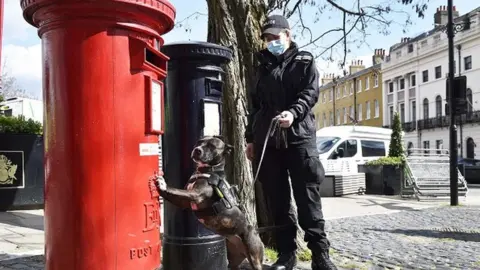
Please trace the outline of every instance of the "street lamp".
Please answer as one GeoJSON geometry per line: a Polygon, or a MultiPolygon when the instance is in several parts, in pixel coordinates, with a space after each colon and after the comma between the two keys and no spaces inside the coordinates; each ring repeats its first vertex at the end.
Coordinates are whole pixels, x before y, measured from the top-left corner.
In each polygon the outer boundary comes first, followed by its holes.
{"type": "Polygon", "coordinates": [[[454,206],[458,205],[458,151],[457,134],[456,117],[457,113],[461,115],[465,109],[463,105],[466,101],[466,76],[459,76],[455,79],[454,68],[454,37],[456,33],[468,29],[470,26],[470,20],[468,17],[462,22],[454,24],[453,19],[453,0],[448,0],[448,4],[447,8],[448,14],[448,22],[446,28],[448,39],[448,45],[449,71],[447,81],[447,93],[450,112],[450,129],[449,127],[450,135],[450,193],[450,204],[454,206]]]}

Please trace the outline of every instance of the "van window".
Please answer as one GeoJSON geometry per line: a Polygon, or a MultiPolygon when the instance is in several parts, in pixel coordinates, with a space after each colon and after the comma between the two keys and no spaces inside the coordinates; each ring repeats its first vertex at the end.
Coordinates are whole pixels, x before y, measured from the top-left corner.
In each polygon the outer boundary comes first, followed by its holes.
{"type": "Polygon", "coordinates": [[[342,148],[344,149],[344,153],[343,158],[345,158],[352,157],[356,155],[358,151],[357,146],[357,141],[358,140],[352,139],[342,142],[337,148],[337,149],[342,148]]]}
{"type": "Polygon", "coordinates": [[[386,152],[385,143],[386,142],[380,141],[361,140],[361,145],[362,149],[363,157],[373,157],[386,156],[386,152]]]}
{"type": "Polygon", "coordinates": [[[340,139],[339,137],[317,137],[317,147],[320,155],[321,154],[328,152],[340,139]]]}

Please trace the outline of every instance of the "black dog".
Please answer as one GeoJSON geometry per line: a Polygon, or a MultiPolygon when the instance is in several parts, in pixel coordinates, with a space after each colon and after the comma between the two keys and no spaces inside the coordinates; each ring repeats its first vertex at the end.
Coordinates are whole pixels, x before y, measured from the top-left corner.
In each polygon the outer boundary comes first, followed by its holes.
{"type": "Polygon", "coordinates": [[[197,171],[193,174],[188,182],[185,190],[168,187],[163,177],[157,179],[161,197],[181,208],[189,208],[193,210],[199,220],[208,228],[218,234],[226,237],[227,245],[229,266],[231,270],[239,269],[239,265],[247,258],[253,270],[261,270],[264,253],[264,246],[255,228],[249,225],[243,212],[239,209],[236,197],[236,192],[225,179],[224,167],[225,163],[225,157],[232,151],[233,147],[225,143],[219,136],[201,138],[195,146],[191,154],[191,158],[197,165],[197,171]]]}

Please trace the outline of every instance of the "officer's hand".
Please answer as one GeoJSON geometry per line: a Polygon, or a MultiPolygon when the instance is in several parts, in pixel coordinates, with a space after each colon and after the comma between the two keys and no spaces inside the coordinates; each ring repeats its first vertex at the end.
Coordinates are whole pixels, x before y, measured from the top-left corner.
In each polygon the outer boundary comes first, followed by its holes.
{"type": "Polygon", "coordinates": [[[281,115],[281,118],[279,120],[280,126],[283,128],[288,128],[292,125],[294,118],[293,114],[291,112],[287,111],[283,111],[280,115],[281,115]]]}
{"type": "Polygon", "coordinates": [[[157,185],[161,191],[165,191],[167,188],[167,184],[164,178],[165,177],[160,176],[158,177],[157,178],[157,185]]]}
{"type": "Polygon", "coordinates": [[[247,145],[246,152],[247,158],[251,161],[253,161],[254,157],[254,147],[253,143],[248,143],[247,145]]]}

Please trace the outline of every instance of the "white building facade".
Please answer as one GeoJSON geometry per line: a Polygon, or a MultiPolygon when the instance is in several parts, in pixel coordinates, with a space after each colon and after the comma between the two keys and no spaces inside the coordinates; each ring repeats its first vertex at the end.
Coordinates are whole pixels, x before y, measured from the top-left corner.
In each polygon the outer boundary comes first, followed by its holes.
{"type": "MultiPolygon", "coordinates": [[[[400,43],[396,44],[390,48],[390,53],[382,67],[383,83],[383,101],[384,107],[383,112],[384,126],[390,126],[394,112],[399,112],[405,133],[404,139],[406,146],[416,148],[449,149],[449,125],[448,106],[446,102],[446,81],[448,74],[448,42],[445,27],[447,20],[447,12],[446,7],[440,7],[435,14],[435,28],[414,38],[403,38],[400,43]]],[[[467,77],[467,104],[468,113],[457,120],[459,155],[466,158],[480,158],[480,7],[464,15],[458,17],[458,11],[454,11],[455,23],[466,23],[467,27],[455,35],[454,43],[455,49],[455,76],[463,75],[467,77]]]]}
{"type": "Polygon", "coordinates": [[[12,98],[5,101],[0,102],[0,106],[4,109],[3,113],[7,116],[18,116],[23,115],[27,119],[32,119],[39,122],[43,124],[43,103],[41,100],[37,100],[25,98],[12,98]]]}

